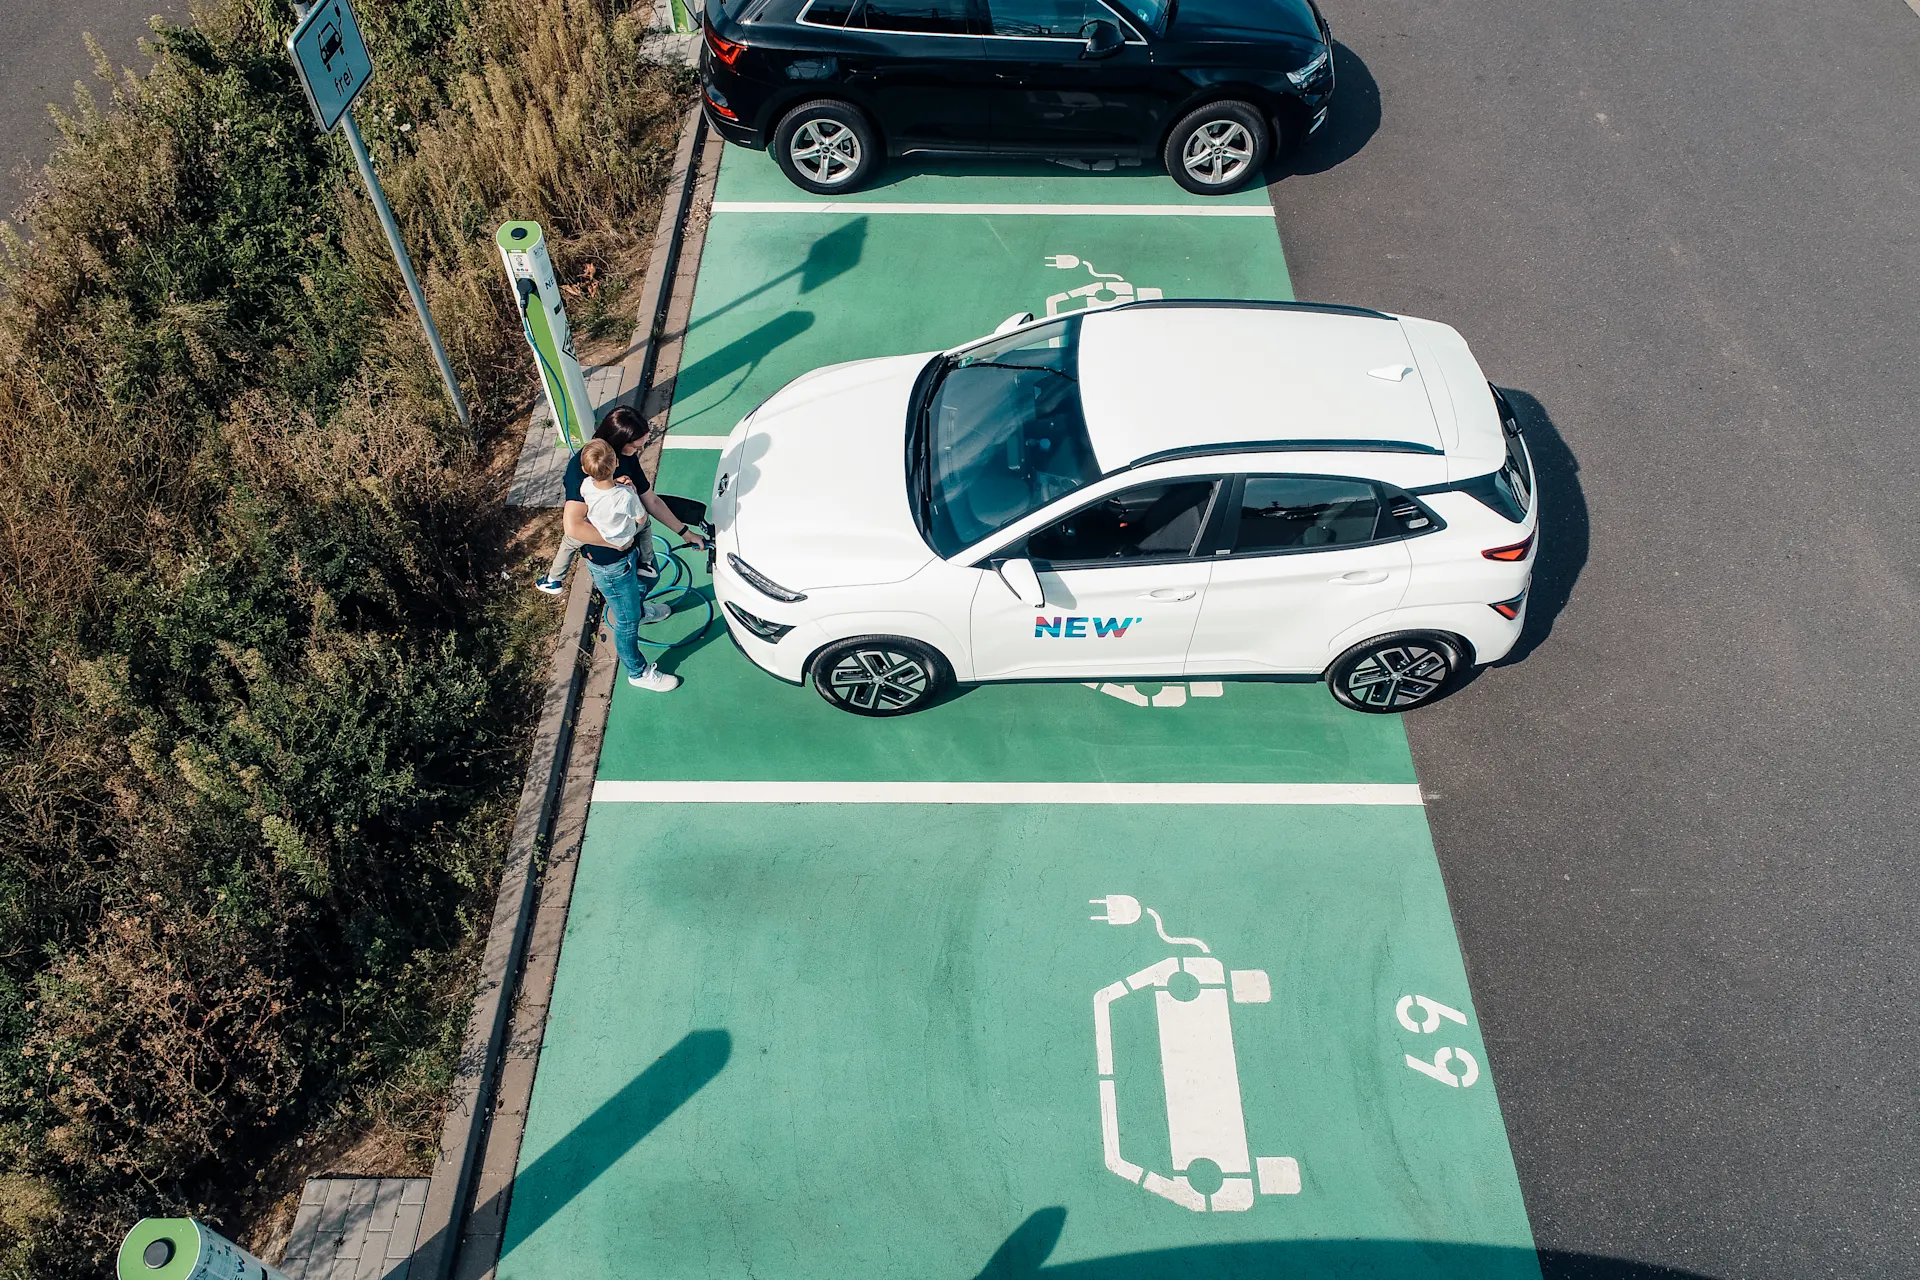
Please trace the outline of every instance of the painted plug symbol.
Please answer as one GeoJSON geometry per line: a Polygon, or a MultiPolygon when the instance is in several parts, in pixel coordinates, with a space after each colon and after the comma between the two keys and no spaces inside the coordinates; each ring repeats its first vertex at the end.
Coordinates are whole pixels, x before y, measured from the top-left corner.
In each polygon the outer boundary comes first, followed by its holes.
{"type": "Polygon", "coordinates": [[[1272,999],[1269,975],[1263,970],[1227,970],[1202,939],[1169,936],[1159,913],[1129,895],[1115,894],[1089,901],[1104,910],[1090,919],[1122,927],[1150,915],[1162,942],[1197,948],[1202,956],[1170,957],[1094,993],[1094,1009],[1104,1161],[1110,1172],[1195,1212],[1245,1211],[1254,1205],[1256,1171],[1260,1194],[1297,1194],[1301,1189],[1299,1162],[1290,1156],[1250,1158],[1229,1008],[1229,981],[1232,1003],[1267,1003],[1272,999]],[[1118,999],[1150,986],[1154,992],[1170,1151],[1175,1176],[1167,1177],[1126,1160],[1121,1151],[1110,1007],[1118,999]],[[1193,1187],[1188,1175],[1197,1161],[1210,1162],[1223,1174],[1218,1189],[1208,1196],[1193,1187]],[[1172,979],[1181,974],[1187,998],[1176,995],[1172,979]]]}

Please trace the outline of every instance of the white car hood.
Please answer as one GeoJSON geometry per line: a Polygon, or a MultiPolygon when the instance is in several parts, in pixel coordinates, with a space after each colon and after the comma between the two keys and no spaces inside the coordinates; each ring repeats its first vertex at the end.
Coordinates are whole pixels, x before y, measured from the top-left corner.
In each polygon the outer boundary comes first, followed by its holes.
{"type": "Polygon", "coordinates": [[[721,460],[718,474],[728,482],[714,515],[724,534],[730,528],[738,555],[754,569],[782,586],[801,592],[836,586],[886,584],[907,579],[936,557],[919,533],[908,503],[905,454],[908,400],[917,377],[932,353],[853,362],[815,371],[787,385],[752,414],[721,460]]]}

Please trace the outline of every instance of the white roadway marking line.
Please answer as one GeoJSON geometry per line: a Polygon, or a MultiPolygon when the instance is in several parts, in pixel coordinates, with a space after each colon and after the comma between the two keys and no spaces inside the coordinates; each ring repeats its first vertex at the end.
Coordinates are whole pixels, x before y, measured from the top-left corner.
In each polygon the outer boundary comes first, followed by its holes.
{"type": "Polygon", "coordinates": [[[730,803],[791,803],[1209,805],[1315,805],[1422,806],[1418,784],[1227,784],[1207,783],[923,782],[775,781],[711,780],[689,781],[605,781],[595,783],[593,802],[730,803]]]}
{"type": "Polygon", "coordinates": [[[698,450],[702,449],[725,450],[728,437],[722,436],[674,435],[670,433],[662,441],[662,448],[669,449],[698,450]]]}
{"type": "Polygon", "coordinates": [[[952,203],[904,203],[740,201],[715,201],[711,207],[714,213],[928,215],[1134,216],[1274,218],[1270,205],[1224,205],[1072,204],[952,203]]]}

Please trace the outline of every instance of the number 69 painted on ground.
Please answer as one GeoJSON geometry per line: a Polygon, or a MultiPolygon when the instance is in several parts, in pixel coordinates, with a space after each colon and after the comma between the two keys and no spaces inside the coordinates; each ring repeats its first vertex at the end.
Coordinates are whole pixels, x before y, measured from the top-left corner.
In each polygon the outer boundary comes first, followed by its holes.
{"type": "MultiPolygon", "coordinates": [[[[1405,1056],[1406,1066],[1451,1087],[1468,1089],[1478,1080],[1480,1071],[1476,1058],[1462,1048],[1444,1047],[1437,1050],[1430,1061],[1409,1054],[1405,1056]],[[1449,1063],[1458,1063],[1459,1075],[1455,1074],[1449,1063]]],[[[1467,1026],[1468,1019],[1465,1013],[1422,995],[1405,995],[1398,1000],[1395,1010],[1396,1019],[1407,1031],[1419,1034],[1430,1034],[1438,1030],[1443,1019],[1467,1026]]]]}

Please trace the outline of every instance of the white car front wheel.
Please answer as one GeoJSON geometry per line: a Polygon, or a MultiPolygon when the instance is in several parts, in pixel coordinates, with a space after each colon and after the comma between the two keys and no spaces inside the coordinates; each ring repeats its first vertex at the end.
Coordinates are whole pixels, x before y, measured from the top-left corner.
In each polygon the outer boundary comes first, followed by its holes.
{"type": "Polygon", "coordinates": [[[928,706],[944,692],[953,680],[950,666],[940,654],[918,641],[897,637],[874,636],[840,642],[822,650],[812,661],[814,689],[830,704],[856,715],[884,717],[908,714],[928,706]]]}

